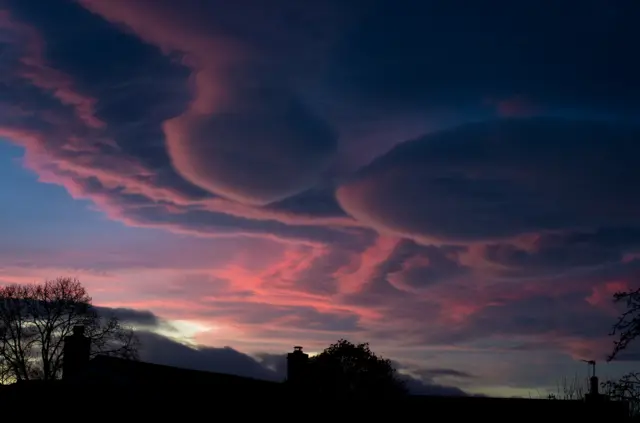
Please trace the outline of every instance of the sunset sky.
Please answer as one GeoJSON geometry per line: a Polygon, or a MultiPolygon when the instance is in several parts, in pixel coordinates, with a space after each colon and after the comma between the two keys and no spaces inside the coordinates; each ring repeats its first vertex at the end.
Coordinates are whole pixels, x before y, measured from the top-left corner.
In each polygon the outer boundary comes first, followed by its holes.
{"type": "Polygon", "coordinates": [[[613,345],[608,333],[618,313],[611,300],[613,292],[638,287],[640,274],[640,62],[638,55],[640,4],[637,0],[317,0],[0,0],[0,283],[29,283],[60,276],[78,277],[100,306],[118,308],[147,331],[146,359],[201,368],[267,374],[295,344],[315,353],[340,338],[370,343],[373,350],[387,356],[422,390],[533,396],[555,386],[562,378],[588,375],[583,359],[597,359],[600,376],[615,376],[638,366],[632,353],[609,365],[602,361],[613,345]]]}

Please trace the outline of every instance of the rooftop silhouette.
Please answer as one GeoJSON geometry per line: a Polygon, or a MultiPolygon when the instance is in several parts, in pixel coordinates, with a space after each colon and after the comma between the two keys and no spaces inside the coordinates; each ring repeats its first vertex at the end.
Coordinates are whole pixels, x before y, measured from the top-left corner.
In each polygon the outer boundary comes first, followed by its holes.
{"type": "MultiPolygon", "coordinates": [[[[88,338],[84,334],[84,328],[76,327],[71,336],[65,338],[64,355],[64,372],[61,380],[20,382],[0,388],[0,405],[10,413],[19,409],[24,403],[36,400],[43,405],[63,402],[73,398],[77,403],[99,395],[115,397],[120,404],[134,407],[148,404],[148,398],[152,398],[164,407],[183,407],[197,399],[206,398],[220,400],[237,401],[251,398],[256,401],[268,399],[272,406],[289,404],[293,398],[295,403],[312,403],[320,407],[319,413],[326,412],[337,406],[357,405],[370,398],[362,397],[348,401],[314,390],[314,377],[310,369],[309,355],[298,345],[287,356],[287,379],[281,383],[255,379],[227,374],[192,370],[102,355],[89,360],[88,338]]],[[[609,422],[624,421],[627,414],[626,403],[609,401],[597,392],[597,377],[594,385],[592,377],[590,397],[583,401],[510,398],[468,397],[443,397],[408,395],[385,398],[375,397],[375,401],[368,401],[369,406],[361,410],[365,414],[387,406],[393,406],[397,413],[427,412],[431,415],[454,418],[507,417],[516,415],[529,418],[554,418],[558,415],[574,419],[598,419],[609,422]],[[399,409],[392,405],[402,403],[399,409]]]]}

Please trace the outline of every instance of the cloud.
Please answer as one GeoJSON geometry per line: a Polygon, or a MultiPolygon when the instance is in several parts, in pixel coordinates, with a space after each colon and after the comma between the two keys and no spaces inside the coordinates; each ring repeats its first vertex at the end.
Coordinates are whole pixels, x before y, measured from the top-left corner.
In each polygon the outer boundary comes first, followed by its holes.
{"type": "Polygon", "coordinates": [[[538,1],[528,0],[515,3],[501,0],[493,0],[470,6],[461,0],[446,2],[415,2],[400,8],[391,0],[375,1],[375,5],[366,1],[367,13],[362,15],[340,46],[333,89],[363,105],[384,104],[387,109],[404,111],[421,110],[426,114],[442,111],[480,110],[488,98],[508,99],[517,98],[537,106],[538,112],[568,112],[615,113],[633,117],[638,110],[638,87],[633,84],[633,75],[638,71],[640,64],[623,49],[617,48],[628,44],[639,33],[632,20],[640,13],[637,3],[624,1],[614,4],[602,0],[586,3],[574,1],[541,5],[538,1]],[[380,32],[380,28],[394,29],[380,32]]]}
{"type": "MultiPolygon", "coordinates": [[[[158,227],[195,234],[250,234],[314,240],[340,236],[326,227],[359,226],[345,215],[332,197],[331,162],[343,153],[362,164],[366,140],[382,132],[401,138],[408,114],[424,121],[441,120],[453,127],[481,115],[488,98],[528,100],[533,95],[545,114],[551,101],[567,100],[563,107],[580,102],[597,107],[621,105],[609,100],[596,105],[598,84],[573,77],[576,87],[563,82],[569,69],[566,56],[555,73],[541,72],[533,79],[520,73],[543,65],[536,61],[540,53],[576,45],[582,39],[568,37],[555,20],[544,25],[563,42],[550,43],[547,36],[520,48],[522,58],[513,63],[513,40],[537,30],[523,22],[523,32],[499,38],[500,44],[476,36],[473,54],[463,48],[457,61],[434,61],[444,51],[429,41],[446,27],[476,28],[448,6],[433,10],[416,4],[414,14],[398,14],[387,1],[376,2],[366,17],[337,1],[305,11],[286,0],[267,10],[256,2],[245,1],[262,16],[241,14],[245,7],[212,2],[188,3],[177,9],[169,2],[113,2],[86,0],[78,4],[53,2],[37,10],[13,1],[5,22],[9,43],[12,98],[20,98],[29,118],[13,116],[1,133],[28,148],[27,163],[45,180],[65,185],[75,196],[92,199],[111,217],[134,225],[158,227]],[[475,64],[478,50],[494,58],[515,85],[509,91],[495,71],[464,76],[450,68],[464,61],[475,64]],[[399,29],[383,43],[374,43],[375,28],[382,18],[399,29]],[[387,59],[406,50],[396,48],[401,40],[407,49],[424,50],[424,55],[406,55],[402,66],[389,67],[387,59]],[[57,29],[64,19],[86,22],[81,36],[69,25],[64,32],[57,29]],[[281,25],[291,15],[307,23],[302,26],[281,25]],[[366,102],[384,93],[387,106],[366,102]],[[463,113],[445,112],[455,100],[463,113]],[[405,70],[425,68],[419,79],[405,70]],[[389,115],[389,124],[370,124],[389,115]],[[426,32],[423,21],[437,18],[426,32]],[[368,54],[378,48],[390,54],[368,54]],[[385,84],[373,83],[384,75],[385,84]],[[340,108],[326,107],[340,102],[340,108]]],[[[609,42],[619,41],[621,33],[603,28],[627,28],[623,15],[610,16],[598,26],[609,42]]],[[[388,219],[381,223],[356,204],[355,216],[367,224],[388,229],[388,219]]],[[[591,40],[594,25],[586,16],[575,22],[577,32],[591,40]]],[[[618,75],[610,93],[627,96],[629,90],[620,90],[624,75],[618,75]]],[[[576,48],[571,59],[575,64],[593,64],[576,48]]],[[[501,4],[505,12],[520,22],[522,10],[501,4]]],[[[493,187],[476,185],[471,195],[491,195],[493,187]]],[[[422,237],[420,230],[392,227],[394,231],[422,237]]],[[[502,35],[514,29],[495,22],[495,30],[502,35]]],[[[477,220],[467,220],[466,227],[488,226],[477,220]]],[[[359,199],[340,200],[350,210],[359,199]]],[[[454,46],[464,46],[457,37],[447,40],[454,46]]],[[[607,59],[622,63],[627,59],[617,55],[607,59]]],[[[599,78],[603,75],[582,72],[580,76],[599,78]]],[[[533,13],[534,19],[544,21],[548,17],[533,13]]],[[[484,8],[476,12],[490,20],[484,8]]],[[[389,146],[404,139],[384,141],[389,146]]],[[[558,6],[559,17],[568,11],[558,6]]]]}
{"type": "Polygon", "coordinates": [[[468,394],[456,387],[450,386],[446,386],[435,384],[430,384],[420,379],[407,376],[403,376],[401,379],[410,393],[414,395],[444,396],[467,396],[468,394]]]}
{"type": "MultiPolygon", "coordinates": [[[[33,244],[0,240],[0,281],[27,282],[61,274],[80,275],[100,305],[150,310],[193,334],[199,344],[230,345],[243,351],[280,351],[284,345],[305,341],[305,347],[320,348],[343,335],[368,340],[400,357],[422,362],[437,350],[449,354],[431,366],[413,366],[413,378],[445,384],[448,379],[415,372],[422,368],[456,369],[475,375],[463,383],[517,384],[514,368],[502,365],[505,353],[558,361],[605,353],[607,332],[617,312],[609,300],[613,290],[638,285],[638,214],[637,127],[639,61],[629,54],[638,35],[639,4],[630,1],[548,4],[496,0],[470,6],[461,2],[414,2],[401,8],[391,0],[324,1],[309,7],[293,0],[255,1],[94,0],[30,2],[6,0],[0,13],[0,136],[24,148],[23,162],[42,182],[62,185],[74,199],[90,199],[93,208],[130,227],[127,234],[96,237],[89,247],[63,239],[33,244]],[[483,354],[492,355],[478,372],[468,366],[483,354]],[[502,379],[486,369],[505,371],[502,379]]],[[[141,325],[154,323],[150,316],[129,316],[141,325]]],[[[521,378],[540,384],[554,375],[521,378]]]]}
{"type": "Polygon", "coordinates": [[[160,5],[149,9],[148,5],[115,4],[97,1],[86,1],[82,3],[112,20],[123,23],[153,43],[186,55],[186,63],[192,64],[194,90],[193,101],[185,113],[164,122],[163,127],[166,137],[168,152],[176,169],[189,181],[209,191],[246,204],[263,205],[286,198],[310,188],[328,166],[330,159],[336,148],[335,136],[327,125],[312,114],[292,92],[269,73],[268,68],[259,64],[260,58],[252,57],[243,44],[212,34],[203,34],[191,24],[185,25],[160,5]],[[156,26],[159,20],[181,35],[169,38],[156,26]]]}
{"type": "MultiPolygon", "coordinates": [[[[13,54],[6,56],[9,95],[5,99],[20,98],[20,106],[0,124],[0,135],[26,147],[25,164],[40,175],[41,180],[62,185],[76,198],[89,198],[111,217],[136,226],[159,227],[180,232],[212,236],[242,234],[318,241],[336,232],[326,226],[358,226],[337,207],[330,188],[315,187],[317,162],[322,169],[335,148],[335,136],[317,118],[306,117],[305,105],[269,86],[239,87],[238,99],[247,98],[243,106],[229,105],[222,117],[187,111],[192,97],[189,80],[190,67],[172,60],[153,47],[111,26],[104,20],[71,3],[60,3],[38,11],[18,5],[2,16],[7,35],[5,44],[13,54]],[[174,168],[173,149],[167,147],[163,126],[173,128],[195,118],[197,130],[206,120],[207,132],[221,130],[218,144],[205,140],[206,149],[213,155],[191,154],[192,159],[222,160],[215,166],[204,166],[211,172],[225,172],[218,181],[237,190],[245,200],[263,188],[271,204],[268,209],[259,209],[215,195],[182,177],[181,166],[174,168]],[[241,131],[253,131],[254,136],[271,138],[238,148],[239,137],[233,137],[233,148],[221,140],[229,135],[230,125],[241,131]],[[58,31],[59,22],[47,20],[47,16],[57,16],[63,12],[67,18],[89,23],[81,36],[73,31],[58,31]],[[273,135],[276,129],[298,134],[310,130],[303,141],[273,135]],[[70,55],[66,48],[77,39],[93,41],[76,44],[75,51],[83,53],[70,55]],[[310,234],[300,236],[295,228],[299,224],[306,227],[310,234]],[[88,114],[101,124],[88,123],[88,114]],[[238,151],[256,155],[242,158],[238,151]],[[280,118],[294,120],[275,124],[280,118]],[[238,123],[247,119],[253,120],[248,125],[238,123]],[[249,184],[242,192],[241,181],[249,184]],[[249,167],[255,171],[252,177],[248,172],[249,167]],[[261,130],[257,125],[259,119],[263,122],[261,130]],[[264,175],[273,175],[271,183],[264,175]],[[67,98],[79,99],[71,103],[67,98]],[[323,207],[316,213],[316,205],[323,207]]],[[[203,169],[189,164],[188,168],[201,173],[203,169]]]]}
{"type": "Polygon", "coordinates": [[[191,347],[175,341],[163,336],[149,332],[138,332],[141,344],[140,356],[141,360],[153,363],[197,370],[231,374],[259,379],[278,381],[283,380],[280,375],[270,370],[253,358],[229,347],[216,348],[212,347],[191,347]]]}
{"type": "Polygon", "coordinates": [[[326,126],[313,117],[297,101],[282,99],[282,93],[249,93],[244,107],[239,110],[223,111],[211,116],[189,114],[167,121],[164,126],[170,155],[176,168],[186,179],[207,190],[245,204],[263,205],[282,200],[305,190],[318,182],[320,174],[327,168],[336,145],[334,136],[326,126]]]}
{"type": "Polygon", "coordinates": [[[148,327],[160,326],[161,321],[158,317],[148,310],[139,310],[124,308],[118,308],[96,307],[97,311],[102,315],[107,315],[114,316],[122,322],[134,326],[140,325],[148,327]]]}
{"type": "Polygon", "coordinates": [[[428,368],[412,366],[397,362],[392,362],[393,366],[399,371],[400,377],[404,382],[408,390],[415,395],[455,396],[466,396],[470,394],[457,387],[439,383],[435,380],[442,378],[459,381],[475,377],[467,372],[446,368],[428,368]]]}
{"type": "Polygon", "coordinates": [[[623,261],[631,254],[637,252],[640,240],[637,227],[606,227],[590,231],[567,231],[541,235],[537,235],[530,240],[521,241],[519,245],[505,243],[499,244],[488,244],[482,248],[483,258],[489,263],[498,267],[501,274],[510,277],[525,277],[546,276],[577,271],[623,261]]]}
{"type": "MultiPolygon", "coordinates": [[[[141,344],[140,354],[141,360],[153,363],[205,371],[233,374],[241,376],[274,381],[282,381],[286,379],[286,354],[255,353],[253,356],[242,353],[230,347],[219,348],[215,347],[187,345],[160,334],[148,330],[161,325],[170,326],[170,322],[164,322],[151,312],[143,310],[101,308],[101,312],[106,312],[117,315],[124,323],[132,324],[140,323],[146,326],[146,330],[140,330],[136,332],[141,344]]],[[[439,372],[437,368],[432,372],[417,376],[401,375],[411,393],[419,395],[443,395],[452,396],[467,395],[464,391],[455,387],[440,385],[434,382],[432,376],[439,372]]],[[[456,373],[450,369],[442,369],[449,375],[464,376],[464,373],[456,373]]]]}
{"type": "Polygon", "coordinates": [[[412,345],[436,345],[449,346],[456,345],[462,348],[487,348],[500,352],[533,351],[561,352],[577,359],[591,359],[604,360],[613,348],[612,338],[607,336],[621,309],[613,306],[611,300],[613,292],[637,282],[637,261],[624,265],[611,266],[594,273],[563,275],[549,278],[533,279],[523,283],[512,280],[450,285],[427,291],[424,299],[404,304],[402,311],[391,309],[389,319],[399,319],[406,315],[427,316],[431,324],[426,327],[410,320],[403,321],[403,326],[406,330],[404,341],[412,345]]]}
{"type": "Polygon", "coordinates": [[[603,122],[534,118],[470,124],[402,144],[364,169],[353,179],[343,184],[337,191],[338,200],[345,210],[357,219],[384,231],[427,241],[447,242],[490,241],[531,233],[569,228],[592,229],[615,222],[620,225],[637,223],[636,182],[640,176],[630,161],[637,153],[635,140],[640,134],[640,127],[603,122]]]}
{"type": "Polygon", "coordinates": [[[463,250],[456,247],[421,246],[406,240],[398,244],[394,252],[387,262],[386,278],[396,288],[407,291],[416,291],[434,284],[445,283],[453,283],[456,278],[470,276],[471,269],[459,262],[458,254],[463,250]]]}
{"type": "MultiPolygon", "coordinates": [[[[454,386],[443,385],[436,383],[430,375],[423,375],[417,372],[417,375],[412,375],[401,373],[398,376],[405,384],[410,393],[414,395],[456,396],[467,396],[468,394],[463,390],[454,386]]],[[[282,380],[286,375],[286,355],[282,354],[276,354],[260,353],[255,355],[261,364],[275,373],[282,380]]],[[[442,371],[450,373],[456,373],[451,369],[431,369],[435,372],[442,371]]],[[[405,369],[405,366],[398,363],[394,363],[397,369],[405,369]]],[[[459,374],[464,375],[461,371],[459,374]]]]}
{"type": "Polygon", "coordinates": [[[466,379],[469,378],[473,378],[474,376],[468,373],[452,369],[442,368],[441,369],[435,368],[430,369],[421,369],[420,373],[426,378],[432,379],[436,377],[453,377],[466,379]]]}
{"type": "Polygon", "coordinates": [[[287,328],[292,331],[327,331],[343,333],[353,332],[359,329],[357,315],[346,311],[341,313],[337,311],[330,312],[322,312],[312,307],[276,305],[243,301],[241,302],[218,302],[208,315],[215,317],[219,316],[238,324],[249,326],[258,326],[257,331],[268,329],[270,325],[275,325],[279,328],[287,328]]]}
{"type": "MultiPolygon", "coordinates": [[[[382,239],[360,250],[338,252],[333,258],[323,249],[293,247],[277,251],[267,241],[253,251],[248,248],[237,250],[231,245],[201,244],[210,254],[219,249],[236,253],[220,257],[218,263],[209,268],[205,252],[198,261],[184,263],[198,268],[181,267],[180,259],[167,260],[164,267],[148,258],[138,267],[130,268],[128,262],[113,261],[107,274],[72,272],[56,268],[2,267],[0,280],[28,283],[45,276],[70,274],[80,276],[98,305],[123,308],[121,318],[146,331],[155,322],[147,312],[137,313],[131,310],[151,310],[160,320],[161,333],[181,340],[186,336],[197,345],[228,345],[239,351],[274,353],[301,342],[310,351],[317,351],[340,337],[372,342],[374,350],[404,362],[413,350],[423,354],[408,367],[410,376],[428,381],[426,368],[453,368],[465,373],[478,374],[469,364],[475,354],[513,357],[541,353],[546,357],[601,358],[610,352],[612,341],[607,334],[619,311],[611,302],[611,293],[637,283],[638,261],[610,263],[597,269],[590,267],[569,273],[563,272],[525,278],[526,266],[513,277],[485,278],[475,268],[459,271],[466,249],[455,247],[425,247],[410,241],[382,239]],[[433,271],[423,270],[427,283],[399,284],[398,280],[411,280],[413,263],[433,271]],[[321,289],[323,280],[335,282],[339,291],[321,289]],[[364,278],[359,285],[350,285],[349,277],[364,278]],[[259,253],[265,249],[273,253],[268,259],[259,253]],[[435,350],[441,352],[440,358],[429,358],[435,350]],[[428,276],[434,274],[439,277],[429,282],[428,276]]],[[[507,375],[500,377],[486,370],[473,379],[433,374],[433,383],[464,388],[490,383],[504,383],[507,375]]],[[[534,380],[552,385],[558,375],[548,372],[534,380]]],[[[514,377],[515,367],[510,367],[508,379],[514,377]]],[[[169,258],[174,250],[162,252],[169,258]]]]}

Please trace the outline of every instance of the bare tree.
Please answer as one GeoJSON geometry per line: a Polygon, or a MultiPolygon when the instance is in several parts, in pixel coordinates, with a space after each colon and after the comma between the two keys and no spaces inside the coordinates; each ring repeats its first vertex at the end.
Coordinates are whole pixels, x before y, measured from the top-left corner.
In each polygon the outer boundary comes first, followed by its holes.
{"type": "MultiPolygon", "coordinates": [[[[640,288],[632,291],[614,293],[614,303],[623,303],[625,306],[625,310],[620,316],[614,325],[610,335],[618,337],[614,342],[614,347],[612,352],[607,359],[607,361],[612,361],[634,341],[640,334],[640,288]]],[[[628,401],[633,414],[640,414],[640,373],[634,372],[630,372],[617,381],[608,381],[602,384],[608,394],[614,399],[628,401]]]]}
{"type": "Polygon", "coordinates": [[[636,415],[640,414],[640,374],[636,372],[632,372],[622,376],[618,381],[607,381],[603,383],[603,387],[608,395],[614,400],[627,401],[629,404],[632,415],[636,415]]]}
{"type": "Polygon", "coordinates": [[[617,336],[618,339],[614,341],[614,348],[612,354],[608,357],[608,361],[615,359],[618,354],[627,348],[629,344],[635,340],[640,334],[640,288],[634,291],[624,292],[618,292],[614,294],[614,303],[625,303],[626,309],[620,316],[614,325],[610,335],[617,336]]]}
{"type": "MultiPolygon", "coordinates": [[[[5,358],[5,354],[6,348],[4,343],[0,343],[0,385],[6,384],[11,381],[11,372],[8,370],[10,369],[6,359],[5,358]]],[[[4,338],[5,329],[0,320],[0,339],[4,338]]]]}
{"type": "Polygon", "coordinates": [[[0,364],[3,369],[0,373],[1,378],[17,380],[42,379],[47,380],[59,378],[61,374],[63,345],[64,338],[72,333],[74,326],[85,325],[86,335],[91,339],[92,355],[101,354],[113,355],[137,360],[137,340],[132,330],[123,326],[116,316],[105,317],[100,315],[91,303],[92,299],[78,280],[69,278],[59,278],[42,284],[26,285],[11,285],[0,288],[0,364]]]}
{"type": "Polygon", "coordinates": [[[576,374],[573,378],[565,377],[558,381],[554,390],[549,390],[544,398],[548,399],[569,400],[580,400],[584,399],[586,393],[585,384],[586,386],[585,380],[576,374]]]}

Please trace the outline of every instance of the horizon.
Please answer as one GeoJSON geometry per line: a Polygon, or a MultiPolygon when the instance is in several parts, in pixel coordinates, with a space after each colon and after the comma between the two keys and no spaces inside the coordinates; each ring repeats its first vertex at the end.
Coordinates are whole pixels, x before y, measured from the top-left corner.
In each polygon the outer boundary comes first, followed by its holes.
{"type": "Polygon", "coordinates": [[[281,370],[278,360],[296,345],[317,353],[339,339],[370,343],[372,351],[392,360],[418,391],[524,397],[555,390],[563,378],[589,376],[585,360],[596,360],[599,379],[616,378],[639,366],[635,349],[607,364],[614,343],[609,333],[620,312],[611,299],[615,292],[640,288],[640,144],[640,61],[630,53],[639,34],[640,3],[628,0],[547,2],[492,0],[479,5],[457,1],[328,0],[303,6],[294,0],[225,2],[221,0],[146,1],[108,0],[0,0],[0,285],[77,277],[99,307],[112,308],[143,332],[142,360],[170,365],[269,377],[281,370]]]}

